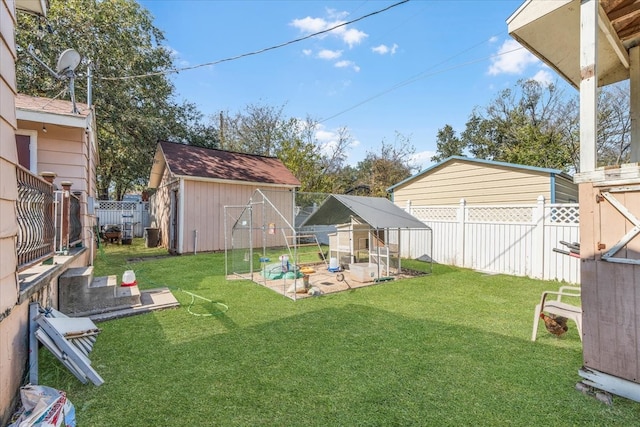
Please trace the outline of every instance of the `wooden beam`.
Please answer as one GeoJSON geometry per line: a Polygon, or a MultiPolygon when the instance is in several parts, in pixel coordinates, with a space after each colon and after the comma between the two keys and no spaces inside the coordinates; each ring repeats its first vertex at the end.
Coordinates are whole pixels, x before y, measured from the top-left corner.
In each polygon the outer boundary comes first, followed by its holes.
{"type": "Polygon", "coordinates": [[[582,0],[580,7],[580,71],[581,75],[580,90],[580,172],[591,172],[595,170],[596,166],[597,113],[597,85],[598,77],[597,62],[598,40],[597,34],[599,13],[599,2],[595,0],[582,0]]]}
{"type": "Polygon", "coordinates": [[[630,62],[630,107],[631,129],[630,154],[630,163],[640,162],[640,46],[635,46],[629,50],[630,62]]]}
{"type": "Polygon", "coordinates": [[[618,37],[617,33],[603,9],[599,7],[598,25],[600,29],[605,35],[607,40],[623,66],[628,69],[629,67],[629,59],[627,51],[618,37]]]}

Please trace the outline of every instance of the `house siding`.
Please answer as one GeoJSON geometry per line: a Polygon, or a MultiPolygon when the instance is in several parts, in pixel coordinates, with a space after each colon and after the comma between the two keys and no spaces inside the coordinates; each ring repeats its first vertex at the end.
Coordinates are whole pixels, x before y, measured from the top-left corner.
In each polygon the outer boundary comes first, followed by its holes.
{"type": "Polygon", "coordinates": [[[468,203],[477,204],[502,204],[535,203],[538,196],[543,195],[548,201],[551,196],[550,175],[543,172],[513,169],[508,167],[455,160],[444,164],[425,175],[420,176],[394,189],[393,194],[393,201],[401,207],[409,201],[414,205],[446,205],[457,204],[463,197],[468,203]]]}
{"type": "Polygon", "coordinates": [[[21,320],[29,318],[24,312],[28,305],[18,306],[18,287],[16,271],[17,262],[15,244],[18,229],[16,215],[17,185],[16,174],[17,154],[15,140],[16,121],[15,112],[16,81],[15,72],[15,45],[14,30],[16,21],[13,1],[0,0],[0,57],[2,58],[0,68],[0,283],[0,425],[5,425],[12,411],[17,391],[21,384],[21,377],[24,367],[24,358],[18,356],[26,354],[26,346],[22,338],[27,324],[21,320]]]}
{"type": "Polygon", "coordinates": [[[70,129],[52,125],[47,126],[47,133],[42,133],[40,124],[18,120],[18,129],[23,130],[34,130],[38,132],[38,162],[37,169],[39,173],[45,171],[57,173],[54,182],[61,189],[60,183],[64,181],[72,181],[72,191],[80,191],[87,192],[89,188],[89,167],[88,146],[84,133],[84,129],[74,128],[70,129]]]}

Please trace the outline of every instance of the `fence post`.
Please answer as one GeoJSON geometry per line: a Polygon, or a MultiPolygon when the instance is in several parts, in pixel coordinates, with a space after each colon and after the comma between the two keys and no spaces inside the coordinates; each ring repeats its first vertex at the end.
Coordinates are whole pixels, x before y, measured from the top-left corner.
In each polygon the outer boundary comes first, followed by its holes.
{"type": "Polygon", "coordinates": [[[537,199],[537,203],[536,207],[533,211],[533,215],[534,229],[532,239],[531,274],[533,278],[541,279],[544,277],[545,251],[544,243],[545,225],[545,198],[541,194],[537,199]]]}
{"type": "Polygon", "coordinates": [[[466,210],[466,200],[462,198],[459,204],[459,208],[457,212],[457,230],[456,235],[457,237],[456,254],[455,258],[457,266],[464,267],[465,265],[465,232],[466,210]]]}

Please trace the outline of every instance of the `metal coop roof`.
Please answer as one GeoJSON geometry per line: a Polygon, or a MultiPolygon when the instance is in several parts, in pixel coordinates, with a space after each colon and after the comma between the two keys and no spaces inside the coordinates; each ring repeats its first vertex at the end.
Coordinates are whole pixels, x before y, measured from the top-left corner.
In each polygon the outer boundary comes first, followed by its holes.
{"type": "Polygon", "coordinates": [[[300,226],[323,225],[331,225],[348,223],[353,216],[376,229],[396,228],[415,229],[429,229],[429,227],[385,198],[341,195],[329,195],[317,210],[310,215],[300,226]]]}

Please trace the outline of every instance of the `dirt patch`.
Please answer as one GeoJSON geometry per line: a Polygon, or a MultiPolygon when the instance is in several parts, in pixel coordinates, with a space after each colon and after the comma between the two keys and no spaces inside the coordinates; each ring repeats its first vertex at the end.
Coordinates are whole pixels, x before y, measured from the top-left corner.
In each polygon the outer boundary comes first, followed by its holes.
{"type": "Polygon", "coordinates": [[[174,256],[168,254],[166,255],[161,255],[149,256],[141,257],[129,258],[128,257],[127,262],[133,263],[146,261],[153,260],[162,259],[172,257],[174,256]]]}

